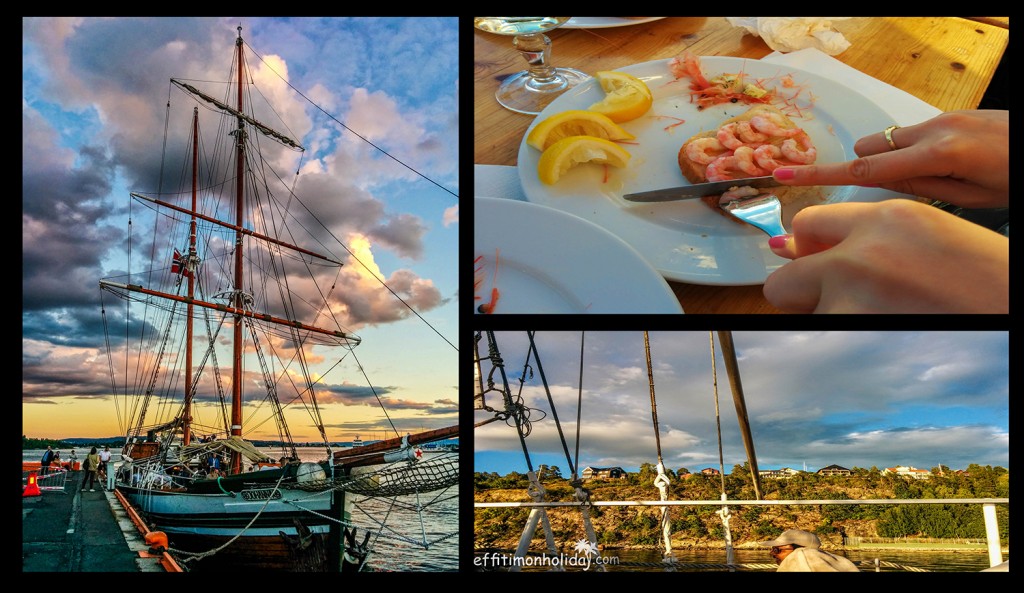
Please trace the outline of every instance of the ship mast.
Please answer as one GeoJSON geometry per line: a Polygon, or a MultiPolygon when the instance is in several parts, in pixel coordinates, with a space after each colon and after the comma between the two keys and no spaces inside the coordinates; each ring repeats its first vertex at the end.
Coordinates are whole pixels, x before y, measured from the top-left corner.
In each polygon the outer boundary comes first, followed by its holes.
{"type": "MultiPolygon", "coordinates": [[[[240,437],[242,433],[242,316],[236,314],[233,329],[233,353],[231,435],[240,437]]],[[[236,226],[241,228],[244,224],[245,146],[245,120],[241,117],[237,117],[237,129],[235,134],[236,146],[236,226]]],[[[242,310],[246,307],[243,298],[243,234],[236,230],[235,239],[234,303],[236,310],[242,310]]],[[[241,29],[239,25],[236,46],[238,63],[237,70],[237,94],[238,104],[237,109],[240,114],[244,111],[243,73],[244,69],[241,29]]],[[[237,474],[241,469],[241,455],[236,451],[232,451],[230,473],[237,474]]]]}
{"type": "MultiPolygon", "coordinates": [[[[172,78],[171,82],[237,120],[237,127],[228,134],[235,137],[236,161],[236,214],[233,224],[197,212],[198,164],[198,108],[194,108],[193,129],[193,185],[191,210],[132,192],[132,196],[187,214],[190,218],[190,232],[189,253],[180,264],[186,268],[188,282],[187,297],[145,288],[141,285],[117,283],[100,279],[100,288],[116,293],[134,292],[186,304],[188,308],[186,326],[187,344],[191,345],[193,338],[193,309],[199,307],[215,310],[234,317],[232,341],[232,394],[230,436],[242,437],[242,381],[243,325],[245,318],[324,335],[351,348],[358,345],[361,339],[356,335],[306,324],[294,319],[287,319],[256,311],[251,297],[244,293],[243,243],[246,236],[278,245],[340,266],[341,261],[245,228],[246,123],[260,133],[298,150],[304,150],[298,143],[244,113],[244,60],[241,27],[238,27],[237,47],[237,108],[225,104],[201,92],[190,85],[172,78]],[[230,296],[224,305],[195,299],[195,265],[198,260],[196,245],[198,219],[235,231],[234,274],[230,296]]],[[[192,352],[190,348],[186,351],[185,401],[183,415],[183,440],[187,445],[191,439],[191,404],[195,383],[192,373],[192,352]]],[[[233,453],[229,466],[232,472],[240,472],[242,460],[240,454],[233,453]]]]}
{"type": "MultiPolygon", "coordinates": [[[[188,283],[187,288],[188,298],[186,318],[185,385],[185,393],[183,415],[183,445],[188,446],[191,441],[191,405],[193,390],[192,379],[193,357],[193,327],[194,273],[191,266],[197,256],[196,243],[197,222],[193,214],[190,221],[190,233],[188,255],[184,266],[185,276],[188,283]]],[[[197,206],[198,135],[198,108],[195,106],[193,116],[192,206],[192,212],[196,212],[197,206]]]]}

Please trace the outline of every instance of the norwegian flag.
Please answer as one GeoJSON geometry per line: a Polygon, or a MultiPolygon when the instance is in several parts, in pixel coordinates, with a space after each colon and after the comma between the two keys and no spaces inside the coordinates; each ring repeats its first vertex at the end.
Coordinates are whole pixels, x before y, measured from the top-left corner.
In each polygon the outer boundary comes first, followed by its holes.
{"type": "Polygon", "coordinates": [[[192,277],[192,273],[188,268],[185,259],[176,248],[174,252],[171,270],[173,274],[180,274],[190,278],[192,277]]]}

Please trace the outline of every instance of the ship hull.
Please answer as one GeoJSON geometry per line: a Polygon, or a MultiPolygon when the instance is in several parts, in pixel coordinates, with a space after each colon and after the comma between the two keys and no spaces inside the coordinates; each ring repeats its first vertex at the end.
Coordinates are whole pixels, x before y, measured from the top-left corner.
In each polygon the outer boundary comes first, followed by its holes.
{"type": "Polygon", "coordinates": [[[325,531],[333,521],[313,513],[331,515],[333,495],[331,491],[314,493],[297,490],[278,490],[279,498],[269,500],[256,498],[246,499],[246,492],[227,494],[196,494],[184,492],[146,490],[121,485],[117,488],[126,498],[156,530],[164,531],[172,539],[177,534],[224,536],[233,537],[244,529],[244,536],[278,536],[280,530],[290,535],[296,535],[295,519],[315,532],[325,531]]]}
{"type": "Polygon", "coordinates": [[[336,572],[342,556],[343,525],[349,518],[344,492],[340,490],[311,491],[300,489],[274,488],[278,480],[251,482],[253,474],[216,485],[217,492],[207,492],[215,480],[206,481],[193,491],[146,489],[119,483],[116,488],[143,519],[151,531],[160,531],[166,534],[169,548],[183,560],[191,554],[213,553],[199,562],[185,563],[192,569],[203,570],[215,565],[229,571],[256,570],[336,572]],[[247,488],[236,491],[230,490],[246,478],[247,488]]]}
{"type": "MultiPolygon", "coordinates": [[[[186,564],[188,571],[199,573],[214,572],[222,574],[234,573],[273,572],[337,572],[337,569],[331,567],[326,553],[304,553],[301,558],[297,558],[290,545],[279,536],[260,536],[258,537],[245,537],[232,541],[230,545],[210,557],[186,564]]],[[[222,536],[177,534],[171,545],[173,549],[196,553],[200,553],[225,545],[231,538],[222,536]]],[[[327,534],[314,534],[308,542],[311,550],[326,551],[329,539],[327,534]]]]}

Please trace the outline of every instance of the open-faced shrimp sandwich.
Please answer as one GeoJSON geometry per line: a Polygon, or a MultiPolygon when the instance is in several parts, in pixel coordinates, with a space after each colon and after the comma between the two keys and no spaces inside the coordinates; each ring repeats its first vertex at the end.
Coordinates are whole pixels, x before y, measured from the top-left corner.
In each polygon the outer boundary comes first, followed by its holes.
{"type": "MultiPolygon", "coordinates": [[[[726,120],[715,129],[696,134],[684,143],[678,153],[678,164],[684,176],[693,184],[772,175],[772,171],[782,166],[810,164],[816,161],[817,151],[809,135],[780,110],[768,104],[757,104],[742,114],[726,120]]],[[[718,209],[719,196],[710,196],[704,199],[713,208],[718,209]]]]}

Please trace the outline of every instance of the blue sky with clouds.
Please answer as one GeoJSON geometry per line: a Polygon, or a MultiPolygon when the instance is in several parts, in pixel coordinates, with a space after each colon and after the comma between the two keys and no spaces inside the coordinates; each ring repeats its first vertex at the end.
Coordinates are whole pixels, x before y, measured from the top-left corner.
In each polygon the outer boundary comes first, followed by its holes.
{"type": "MultiPolygon", "coordinates": [[[[346,326],[364,339],[359,354],[371,381],[408,412],[409,429],[454,425],[457,414],[458,273],[455,264],[458,251],[458,20],[454,18],[255,18],[245,17],[23,18],[23,259],[23,419],[28,436],[97,436],[109,434],[108,426],[89,428],[97,407],[110,392],[100,314],[98,279],[126,269],[128,192],[154,192],[160,187],[165,117],[171,101],[168,147],[183,136],[193,103],[168,82],[171,77],[209,84],[226,79],[239,26],[259,88],[276,110],[257,113],[257,119],[292,136],[307,148],[300,158],[281,151],[285,174],[299,172],[295,186],[305,203],[421,316],[421,320],[370,276],[349,272],[343,294],[353,305],[346,326]],[[61,424],[56,410],[89,422],[61,424]],[[394,355],[399,345],[416,359],[394,355]],[[79,432],[46,435],[78,426],[79,432]]],[[[343,437],[362,430],[366,439],[382,416],[340,415],[326,418],[343,437]]],[[[135,229],[141,229],[145,208],[134,207],[135,229]]],[[[366,383],[360,372],[347,380],[366,383]]]]}
{"type": "MultiPolygon", "coordinates": [[[[1009,359],[1008,332],[930,331],[763,331],[732,333],[757,462],[760,469],[792,468],[813,471],[828,465],[866,468],[905,465],[929,469],[940,464],[959,470],[972,463],[1009,467],[1009,359]]],[[[659,461],[643,332],[538,332],[535,336],[541,366],[531,359],[532,374],[519,390],[529,343],[526,332],[495,332],[512,395],[521,394],[532,420],[526,445],[534,470],[540,464],[557,465],[567,477],[571,461],[581,470],[588,466],[620,466],[628,470],[659,461]],[[558,415],[570,454],[566,459],[553,416],[558,415]],[[553,414],[539,373],[542,367],[555,408],[553,414]],[[582,344],[582,405],[579,405],[582,344]],[[578,445],[576,414],[581,416],[578,445]]],[[[662,458],[670,469],[720,467],[715,398],[716,380],[725,472],[747,459],[717,332],[713,373],[710,332],[654,332],[648,333],[662,458]]],[[[474,429],[474,471],[527,472],[526,458],[515,426],[497,420],[474,429]]],[[[493,374],[497,390],[484,395],[485,405],[503,411],[500,373],[493,374]]],[[[490,412],[475,410],[476,425],[495,416],[490,412]]],[[[487,357],[487,335],[480,342],[481,355],[487,357]]],[[[492,368],[483,361],[484,378],[492,368]]]]}

